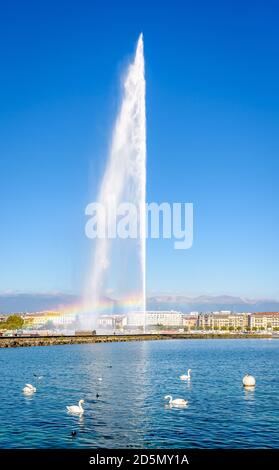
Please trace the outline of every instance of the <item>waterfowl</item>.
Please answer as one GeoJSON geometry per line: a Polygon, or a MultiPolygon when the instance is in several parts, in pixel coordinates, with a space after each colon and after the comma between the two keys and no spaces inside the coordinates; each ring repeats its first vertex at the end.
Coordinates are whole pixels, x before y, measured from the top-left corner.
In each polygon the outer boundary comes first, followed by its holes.
{"type": "Polygon", "coordinates": [[[180,378],[181,380],[185,381],[189,380],[188,381],[191,379],[191,375],[190,372],[191,374],[191,369],[188,369],[187,374],[188,375],[184,374],[186,375],[181,375],[180,378]]]}
{"type": "Polygon", "coordinates": [[[28,382],[23,389],[23,392],[26,394],[32,394],[36,392],[36,386],[35,388],[32,384],[28,384],[28,382]]]}
{"type": "Polygon", "coordinates": [[[84,413],[84,409],[83,409],[82,405],[84,402],[84,400],[83,399],[78,402],[78,405],[65,406],[67,407],[68,412],[78,414],[82,414],[84,413]]]}
{"type": "Polygon", "coordinates": [[[172,396],[168,395],[167,394],[164,398],[169,400],[169,405],[172,406],[186,406],[188,403],[188,401],[180,398],[173,399],[172,396]]]}

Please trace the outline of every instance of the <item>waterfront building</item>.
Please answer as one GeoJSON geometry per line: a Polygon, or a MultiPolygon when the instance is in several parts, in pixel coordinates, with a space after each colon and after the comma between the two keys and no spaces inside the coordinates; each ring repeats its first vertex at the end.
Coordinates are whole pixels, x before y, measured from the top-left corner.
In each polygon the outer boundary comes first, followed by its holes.
{"type": "Polygon", "coordinates": [[[127,316],[125,315],[101,315],[98,319],[98,324],[101,329],[118,330],[120,330],[124,328],[127,324],[127,316]]]}
{"type": "Polygon", "coordinates": [[[147,327],[182,327],[182,314],[181,312],[170,310],[172,311],[148,311],[144,314],[140,312],[133,312],[129,313],[127,317],[128,319],[127,323],[129,327],[140,327],[144,326],[144,320],[147,327]]]}
{"type": "Polygon", "coordinates": [[[51,322],[55,327],[68,327],[76,321],[76,314],[70,313],[65,314],[58,311],[40,311],[42,312],[27,313],[23,316],[25,327],[40,328],[46,325],[51,322]]]}
{"type": "Polygon", "coordinates": [[[181,312],[170,310],[172,311],[147,311],[146,314],[146,325],[149,326],[156,326],[177,327],[182,327],[182,320],[183,316],[181,312]]]}
{"type": "Polygon", "coordinates": [[[133,328],[144,327],[146,316],[147,315],[142,312],[130,312],[127,316],[127,324],[128,328],[133,328]]]}
{"type": "Polygon", "coordinates": [[[261,312],[257,313],[254,313],[250,314],[249,321],[249,326],[251,330],[279,330],[279,312],[261,312]]]}
{"type": "Polygon", "coordinates": [[[236,330],[243,331],[248,329],[249,323],[249,318],[247,313],[243,313],[211,312],[212,313],[199,314],[198,319],[198,328],[202,329],[219,330],[236,330]]]}
{"type": "Polygon", "coordinates": [[[193,330],[197,328],[198,324],[198,314],[197,312],[193,313],[183,315],[182,320],[182,326],[185,328],[183,329],[193,330]]]}

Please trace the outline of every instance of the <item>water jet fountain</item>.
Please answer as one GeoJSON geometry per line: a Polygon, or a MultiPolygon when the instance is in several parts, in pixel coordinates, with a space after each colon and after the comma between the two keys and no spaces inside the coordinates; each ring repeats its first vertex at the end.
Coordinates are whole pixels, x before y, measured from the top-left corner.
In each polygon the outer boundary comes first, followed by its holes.
{"type": "MultiPolygon", "coordinates": [[[[94,257],[89,278],[85,300],[87,313],[86,318],[87,325],[92,325],[95,315],[99,313],[99,305],[110,288],[114,297],[123,310],[125,304],[130,306],[134,311],[143,312],[145,318],[146,302],[146,240],[145,233],[146,229],[145,214],[146,190],[146,123],[143,37],[141,33],[138,39],[135,56],[126,73],[121,104],[112,135],[112,142],[106,167],[100,187],[98,201],[103,207],[109,207],[113,201],[117,207],[124,202],[132,203],[137,209],[138,236],[134,239],[119,240],[106,237],[95,240],[94,257]]],[[[106,228],[109,232],[113,222],[112,216],[108,215],[105,222],[106,228]]]]}

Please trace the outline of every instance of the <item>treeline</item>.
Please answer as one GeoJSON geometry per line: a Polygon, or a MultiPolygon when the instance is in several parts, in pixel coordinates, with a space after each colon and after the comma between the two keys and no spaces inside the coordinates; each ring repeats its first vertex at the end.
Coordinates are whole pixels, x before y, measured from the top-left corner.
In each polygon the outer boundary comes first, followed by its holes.
{"type": "Polygon", "coordinates": [[[19,315],[11,315],[7,317],[7,320],[0,323],[0,329],[9,330],[15,330],[20,329],[23,327],[24,321],[19,315]]]}

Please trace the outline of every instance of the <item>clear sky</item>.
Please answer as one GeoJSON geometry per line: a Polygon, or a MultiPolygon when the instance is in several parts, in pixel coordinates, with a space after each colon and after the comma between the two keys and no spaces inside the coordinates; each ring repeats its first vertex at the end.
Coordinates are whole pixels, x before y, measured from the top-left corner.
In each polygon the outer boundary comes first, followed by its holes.
{"type": "Polygon", "coordinates": [[[156,2],[62,0],[32,1],[2,1],[0,17],[0,196],[1,218],[0,243],[0,291],[56,291],[79,292],[85,276],[90,242],[84,235],[85,207],[95,194],[104,167],[111,130],[120,99],[120,79],[133,53],[138,35],[143,31],[145,43],[147,94],[147,126],[148,144],[147,195],[149,201],[184,201],[194,203],[194,246],[188,251],[174,251],[172,241],[148,241],[148,291],[154,293],[168,292],[190,294],[233,294],[254,297],[278,297],[279,231],[278,215],[279,95],[279,7],[276,1],[235,1],[177,0],[156,2]]]}

